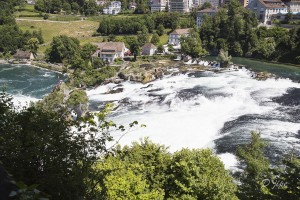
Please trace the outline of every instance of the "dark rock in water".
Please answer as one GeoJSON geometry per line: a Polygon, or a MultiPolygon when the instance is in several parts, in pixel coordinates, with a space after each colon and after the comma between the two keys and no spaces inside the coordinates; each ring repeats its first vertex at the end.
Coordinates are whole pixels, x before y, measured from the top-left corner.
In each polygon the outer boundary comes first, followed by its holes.
{"type": "Polygon", "coordinates": [[[197,87],[186,89],[184,89],[180,91],[176,94],[176,97],[183,100],[188,100],[195,97],[196,96],[205,93],[203,92],[209,88],[203,86],[199,87],[201,86],[195,86],[197,87]]]}
{"type": "Polygon", "coordinates": [[[122,72],[120,72],[119,74],[118,72],[118,77],[124,80],[127,80],[127,76],[122,72]]]}
{"type": "Polygon", "coordinates": [[[149,90],[146,92],[155,92],[163,90],[161,89],[163,88],[158,88],[156,89],[149,90]]]}
{"type": "Polygon", "coordinates": [[[91,111],[98,111],[104,109],[106,104],[115,102],[113,101],[104,101],[98,102],[100,101],[94,101],[90,100],[89,103],[89,105],[88,110],[91,111]]]}
{"type": "Polygon", "coordinates": [[[273,98],[273,102],[274,101],[282,105],[287,106],[299,106],[300,104],[300,88],[292,88],[288,89],[287,93],[281,96],[282,97],[277,97],[273,98]]]}
{"type": "Polygon", "coordinates": [[[116,88],[118,89],[114,89],[107,92],[104,94],[113,94],[120,93],[124,91],[124,88],[116,88]]]}
{"type": "Polygon", "coordinates": [[[128,105],[132,104],[131,103],[129,98],[125,98],[123,99],[122,99],[118,102],[121,104],[128,105]]]}
{"type": "Polygon", "coordinates": [[[164,101],[166,99],[167,95],[165,94],[163,95],[151,93],[147,96],[152,97],[156,98],[152,100],[157,101],[160,103],[164,101]]]}
{"type": "Polygon", "coordinates": [[[300,130],[298,130],[298,132],[295,137],[299,139],[300,139],[300,130]]]}
{"type": "Polygon", "coordinates": [[[187,75],[190,77],[200,78],[198,77],[207,77],[207,73],[206,73],[203,71],[198,71],[190,73],[187,75]]]}
{"type": "Polygon", "coordinates": [[[209,89],[208,87],[202,86],[196,86],[196,87],[189,89],[184,89],[178,92],[176,96],[176,97],[181,99],[184,100],[188,100],[193,98],[199,95],[202,95],[209,99],[217,97],[225,97],[230,96],[233,94],[228,94],[209,89]]]}
{"type": "Polygon", "coordinates": [[[145,87],[141,87],[140,89],[145,89],[153,86],[153,84],[149,84],[145,87]]]}

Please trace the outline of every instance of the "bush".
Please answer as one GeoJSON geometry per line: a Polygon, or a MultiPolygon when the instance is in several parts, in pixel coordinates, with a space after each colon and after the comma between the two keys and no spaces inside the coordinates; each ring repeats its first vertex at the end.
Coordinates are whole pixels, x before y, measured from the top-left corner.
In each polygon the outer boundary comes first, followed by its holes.
{"type": "Polygon", "coordinates": [[[49,14],[44,14],[43,19],[46,20],[49,18],[49,14]]]}

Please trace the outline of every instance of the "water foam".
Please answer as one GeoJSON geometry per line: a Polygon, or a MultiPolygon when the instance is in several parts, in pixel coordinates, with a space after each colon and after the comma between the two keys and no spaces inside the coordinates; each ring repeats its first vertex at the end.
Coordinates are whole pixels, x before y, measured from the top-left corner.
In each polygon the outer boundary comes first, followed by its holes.
{"type": "MultiPolygon", "coordinates": [[[[299,88],[300,84],[291,81],[287,79],[269,79],[265,81],[259,81],[252,78],[250,71],[243,69],[238,71],[230,71],[222,73],[212,74],[208,72],[205,76],[199,77],[192,76],[190,77],[186,74],[182,74],[175,76],[169,76],[146,85],[130,82],[125,82],[121,85],[111,84],[100,86],[87,92],[90,100],[101,102],[116,102],[118,107],[110,118],[116,122],[123,124],[129,123],[135,120],[148,126],[145,128],[140,128],[129,133],[119,142],[122,144],[128,144],[141,138],[148,137],[155,142],[161,143],[170,146],[170,151],[175,151],[185,147],[191,148],[212,147],[215,145],[212,141],[224,135],[220,135],[220,131],[226,122],[236,119],[240,116],[249,114],[266,115],[281,105],[272,102],[272,98],[283,95],[291,87],[299,88]],[[108,94],[111,89],[122,87],[124,92],[114,94],[108,94]]],[[[268,137],[267,133],[276,129],[284,129],[288,126],[278,121],[276,126],[266,126],[265,136],[268,137]]],[[[299,123],[293,124],[289,131],[294,132],[299,128],[299,123]]],[[[259,126],[254,126],[250,129],[259,129],[259,126]]],[[[116,138],[120,135],[116,133],[116,138]]]]}

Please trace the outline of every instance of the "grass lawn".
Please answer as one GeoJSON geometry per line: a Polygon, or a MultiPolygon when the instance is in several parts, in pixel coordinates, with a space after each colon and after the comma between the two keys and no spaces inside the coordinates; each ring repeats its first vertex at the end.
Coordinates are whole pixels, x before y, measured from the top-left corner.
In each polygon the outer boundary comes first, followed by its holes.
{"type": "Polygon", "coordinates": [[[125,15],[119,14],[121,15],[105,15],[93,16],[87,17],[87,20],[92,21],[101,22],[104,18],[108,18],[108,17],[116,19],[130,18],[138,16],[141,17],[141,15],[133,14],[125,14],[127,15],[123,14],[125,15]]]}
{"type": "Polygon", "coordinates": [[[34,12],[34,5],[31,5],[27,4],[23,6],[15,6],[15,10],[18,11],[29,11],[34,12]]]}
{"type": "Polygon", "coordinates": [[[168,43],[168,35],[166,34],[162,34],[164,35],[160,36],[160,43],[159,44],[163,45],[168,43]]]}
{"type": "Polygon", "coordinates": [[[46,20],[44,21],[17,21],[18,24],[22,31],[23,30],[31,30],[29,31],[37,30],[41,30],[45,41],[45,43],[51,42],[53,37],[56,36],[61,35],[65,35],[73,37],[80,39],[87,37],[91,37],[93,33],[97,30],[99,24],[98,22],[88,21],[83,21],[61,22],[51,22],[46,20]]]}
{"type": "Polygon", "coordinates": [[[45,42],[44,44],[40,46],[39,51],[41,53],[45,51],[49,46],[51,41],[54,36],[63,35],[65,35],[79,39],[82,44],[84,44],[90,42],[100,42],[103,40],[99,37],[92,37],[92,35],[97,29],[99,25],[99,23],[98,22],[88,21],[83,21],[61,22],[51,22],[46,20],[44,21],[20,21],[18,20],[17,22],[21,30],[25,31],[27,30],[31,31],[36,30],[41,30],[45,42]]]}

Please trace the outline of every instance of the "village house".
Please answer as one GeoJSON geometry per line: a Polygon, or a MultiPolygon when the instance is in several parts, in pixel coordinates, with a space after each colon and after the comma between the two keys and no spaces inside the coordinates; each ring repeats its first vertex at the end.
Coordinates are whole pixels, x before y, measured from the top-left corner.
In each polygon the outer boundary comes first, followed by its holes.
{"type": "Polygon", "coordinates": [[[98,57],[102,59],[104,61],[111,63],[117,58],[124,58],[125,50],[126,52],[125,44],[122,42],[104,42],[100,43],[92,43],[97,46],[97,50],[96,51],[93,55],[93,57],[98,57]]]}
{"type": "Polygon", "coordinates": [[[168,44],[170,44],[176,46],[180,45],[180,37],[184,36],[188,36],[189,34],[189,29],[177,29],[173,31],[169,36],[168,44]]]}
{"type": "Polygon", "coordinates": [[[34,59],[34,55],[30,52],[29,51],[17,50],[17,51],[13,56],[14,59],[17,60],[32,60],[34,59]]]}
{"type": "Polygon", "coordinates": [[[288,13],[288,7],[282,1],[278,0],[252,0],[248,6],[245,8],[252,10],[256,15],[260,21],[264,24],[271,24],[274,18],[280,18],[280,16],[283,16],[288,13]]]}
{"type": "Polygon", "coordinates": [[[147,55],[151,56],[154,55],[157,49],[157,47],[151,43],[146,43],[146,44],[142,46],[142,55],[147,55]]]}
{"type": "Polygon", "coordinates": [[[208,8],[197,12],[197,18],[196,23],[199,28],[202,24],[203,20],[204,20],[205,16],[215,16],[218,11],[218,9],[216,8],[208,8]]]}
{"type": "Polygon", "coordinates": [[[103,13],[105,14],[114,15],[119,14],[117,13],[121,12],[121,2],[119,1],[112,1],[108,7],[104,9],[103,8],[103,13]]]}

